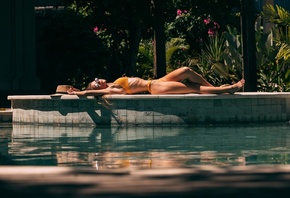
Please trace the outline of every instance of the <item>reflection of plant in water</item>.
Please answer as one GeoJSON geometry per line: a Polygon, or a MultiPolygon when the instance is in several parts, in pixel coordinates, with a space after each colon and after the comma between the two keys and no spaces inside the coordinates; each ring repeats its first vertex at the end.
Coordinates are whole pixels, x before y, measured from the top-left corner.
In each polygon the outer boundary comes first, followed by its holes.
{"type": "Polygon", "coordinates": [[[288,153],[268,153],[266,154],[258,154],[254,156],[248,156],[249,160],[247,160],[248,164],[262,164],[266,162],[269,164],[290,164],[290,154],[288,153]]]}
{"type": "Polygon", "coordinates": [[[105,152],[100,154],[96,156],[95,161],[95,167],[99,169],[103,169],[134,168],[166,168],[189,167],[194,167],[198,165],[207,165],[228,166],[237,165],[241,166],[245,164],[245,157],[241,156],[238,156],[226,153],[218,153],[214,151],[188,152],[172,151],[168,152],[163,150],[162,152],[157,151],[145,152],[139,152],[135,151],[127,152],[105,152]]]}

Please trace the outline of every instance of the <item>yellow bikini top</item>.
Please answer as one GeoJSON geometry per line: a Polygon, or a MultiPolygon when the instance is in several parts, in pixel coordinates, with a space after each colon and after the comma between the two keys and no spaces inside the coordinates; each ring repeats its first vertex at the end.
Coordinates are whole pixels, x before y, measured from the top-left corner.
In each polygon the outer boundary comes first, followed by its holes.
{"type": "Polygon", "coordinates": [[[129,86],[128,79],[128,77],[122,77],[118,78],[118,79],[114,81],[114,83],[119,85],[125,90],[127,94],[132,94],[132,92],[129,86]]]}

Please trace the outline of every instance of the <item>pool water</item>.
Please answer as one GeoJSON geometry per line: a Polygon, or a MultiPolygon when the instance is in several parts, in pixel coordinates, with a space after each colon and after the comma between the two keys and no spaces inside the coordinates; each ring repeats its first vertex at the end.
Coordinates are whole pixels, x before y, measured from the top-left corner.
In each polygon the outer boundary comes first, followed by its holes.
{"type": "Polygon", "coordinates": [[[73,127],[43,126],[12,124],[1,124],[0,141],[0,165],[75,166],[89,166],[98,169],[139,168],[163,168],[192,167],[204,165],[229,166],[268,165],[277,165],[290,164],[290,123],[271,123],[273,124],[219,125],[195,126],[166,126],[162,127],[158,126],[118,127],[73,127]]]}

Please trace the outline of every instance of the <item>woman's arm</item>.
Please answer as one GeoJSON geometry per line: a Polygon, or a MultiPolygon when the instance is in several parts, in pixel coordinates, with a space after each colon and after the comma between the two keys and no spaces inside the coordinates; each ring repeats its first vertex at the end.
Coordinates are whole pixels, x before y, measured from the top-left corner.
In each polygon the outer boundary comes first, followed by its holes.
{"type": "Polygon", "coordinates": [[[87,96],[96,96],[110,94],[125,94],[124,90],[121,88],[113,88],[109,87],[105,89],[93,90],[76,91],[74,89],[70,89],[68,90],[68,94],[72,95],[87,96]]]}

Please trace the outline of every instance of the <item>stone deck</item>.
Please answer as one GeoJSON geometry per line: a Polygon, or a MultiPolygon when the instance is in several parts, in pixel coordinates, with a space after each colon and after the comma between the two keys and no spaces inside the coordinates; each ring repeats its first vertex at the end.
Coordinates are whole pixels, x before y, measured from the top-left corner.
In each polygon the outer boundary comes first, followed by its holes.
{"type": "Polygon", "coordinates": [[[113,170],[97,171],[90,168],[64,167],[41,167],[19,166],[12,167],[2,166],[0,169],[0,183],[1,197],[19,197],[46,198],[50,197],[59,198],[67,197],[76,198],[105,197],[131,198],[136,197],[149,198],[157,198],[198,197],[202,198],[211,197],[245,197],[262,198],[285,197],[289,196],[290,192],[290,170],[289,166],[238,167],[221,168],[215,167],[198,167],[190,169],[179,168],[171,169],[123,170],[113,170]]]}
{"type": "Polygon", "coordinates": [[[109,95],[104,97],[109,104],[108,104],[101,98],[89,97],[85,96],[83,97],[71,95],[31,95],[7,96],[10,101],[13,112],[12,122],[17,123],[42,124],[71,126],[78,125],[175,125],[187,125],[207,123],[244,123],[267,122],[282,122],[290,120],[290,92],[278,93],[264,93],[245,92],[231,95],[227,94],[222,95],[210,94],[151,95],[109,95]]]}

